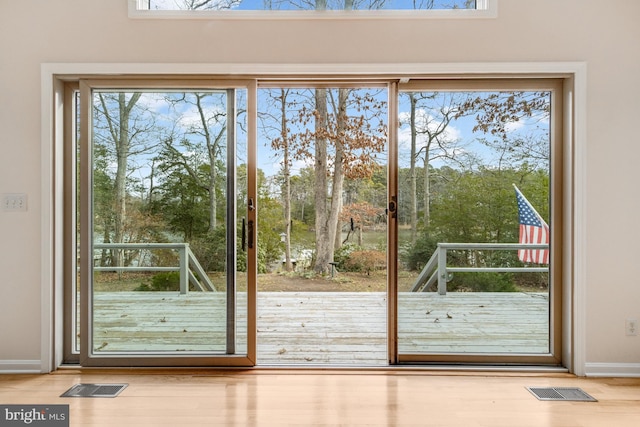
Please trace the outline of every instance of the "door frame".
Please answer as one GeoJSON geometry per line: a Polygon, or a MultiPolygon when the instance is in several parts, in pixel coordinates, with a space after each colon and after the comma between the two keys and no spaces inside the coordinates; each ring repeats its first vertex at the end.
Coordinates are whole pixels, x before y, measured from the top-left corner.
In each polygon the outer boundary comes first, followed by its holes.
{"type": "MultiPolygon", "coordinates": [[[[227,331],[227,354],[221,354],[205,352],[121,352],[110,354],[95,354],[93,349],[92,300],[93,269],[91,264],[93,241],[93,212],[90,199],[93,187],[91,170],[92,158],[90,143],[92,132],[92,93],[93,89],[118,90],[146,90],[169,91],[226,90],[234,93],[233,105],[235,106],[235,89],[245,89],[247,93],[247,109],[254,110],[249,106],[255,103],[255,80],[227,80],[219,81],[214,79],[200,80],[181,79],[163,80],[146,79],[114,79],[79,79],[80,103],[80,137],[78,142],[80,146],[80,252],[80,316],[81,334],[79,363],[84,366],[254,366],[256,360],[255,345],[256,324],[255,305],[255,274],[257,263],[257,254],[254,235],[248,234],[254,241],[247,245],[247,353],[235,355],[235,341],[227,331]]],[[[227,327],[235,335],[237,309],[236,304],[235,271],[233,267],[232,277],[227,276],[227,314],[226,319],[227,327]],[[233,279],[233,286],[229,290],[229,281],[233,279]]],[[[255,147],[256,143],[255,122],[257,116],[248,114],[247,147],[248,171],[256,161],[255,147]]],[[[255,174],[248,173],[247,198],[255,198],[255,174]]],[[[235,227],[228,227],[227,234],[228,247],[236,249],[235,227]]],[[[235,225],[236,205],[232,203],[227,206],[226,221],[233,219],[235,225]]],[[[227,191],[235,191],[235,171],[228,178],[227,191]]],[[[228,147],[227,162],[235,159],[235,147],[228,147]]],[[[235,264],[235,251],[227,251],[227,263],[235,264]]],[[[248,221],[255,221],[255,211],[247,207],[246,214],[248,221]]],[[[235,141],[235,130],[228,129],[228,133],[235,141]]]]}
{"type": "Polygon", "coordinates": [[[504,91],[513,92],[524,91],[531,92],[542,91],[550,93],[549,140],[549,211],[552,228],[550,248],[548,305],[549,311],[548,324],[549,328],[548,335],[549,352],[545,353],[534,353],[516,354],[504,352],[496,353],[445,352],[439,353],[398,354],[398,363],[403,364],[429,363],[474,364],[483,364],[489,366],[501,364],[560,366],[562,362],[563,322],[563,264],[565,260],[562,253],[564,233],[563,228],[564,211],[563,207],[564,175],[564,126],[563,119],[565,98],[563,94],[563,82],[561,78],[524,76],[505,79],[498,78],[476,79],[414,79],[400,85],[398,92],[493,92],[504,91]]]}
{"type": "MultiPolygon", "coordinates": [[[[563,311],[565,315],[562,326],[563,343],[562,347],[563,365],[576,375],[584,375],[586,351],[586,217],[584,208],[586,204],[586,64],[582,62],[533,62],[529,63],[383,64],[206,64],[80,63],[46,63],[41,65],[41,137],[42,165],[41,194],[42,217],[41,238],[43,243],[41,255],[41,345],[40,372],[51,372],[63,364],[64,311],[62,306],[64,283],[64,231],[63,143],[64,116],[63,111],[64,82],[77,80],[78,76],[97,77],[109,77],[114,75],[143,76],[193,76],[246,78],[257,75],[276,78],[280,76],[297,77],[323,76],[335,79],[343,77],[356,78],[382,77],[401,81],[411,77],[434,78],[513,77],[563,78],[564,84],[563,96],[565,100],[563,120],[565,127],[563,200],[565,224],[562,256],[565,261],[563,273],[563,311]]],[[[396,344],[390,342],[390,348],[396,344]]],[[[248,309],[255,312],[255,307],[248,309]]],[[[390,310],[389,315],[396,313],[390,310]]]]}

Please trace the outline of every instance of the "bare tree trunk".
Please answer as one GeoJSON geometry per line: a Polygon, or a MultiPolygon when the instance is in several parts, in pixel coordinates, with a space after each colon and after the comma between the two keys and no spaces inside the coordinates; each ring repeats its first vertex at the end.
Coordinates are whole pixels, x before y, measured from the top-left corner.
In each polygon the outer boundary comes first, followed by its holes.
{"type": "MultiPolygon", "coordinates": [[[[223,130],[218,137],[213,140],[207,124],[207,120],[202,107],[202,99],[204,95],[199,94],[195,94],[196,98],[196,103],[207,147],[208,157],[210,168],[208,179],[209,207],[209,224],[208,231],[211,232],[217,228],[217,198],[216,193],[217,171],[216,166],[217,152],[219,149],[219,139],[227,128],[226,124],[223,128],[223,130]]],[[[228,121],[230,118],[226,117],[228,121]]]]}
{"type": "MultiPolygon", "coordinates": [[[[113,243],[124,243],[124,237],[126,218],[126,183],[127,165],[131,141],[130,142],[129,122],[131,111],[141,96],[141,93],[134,93],[127,102],[125,93],[119,93],[118,98],[119,122],[115,123],[113,118],[109,114],[104,97],[100,94],[100,99],[104,112],[116,150],[116,174],[114,182],[114,232],[113,243]]],[[[122,251],[116,249],[112,254],[113,262],[114,266],[123,266],[122,251]]]]}
{"type": "MultiPolygon", "coordinates": [[[[126,101],[124,92],[118,95],[119,111],[119,138],[115,139],[116,147],[117,165],[114,186],[115,193],[114,220],[114,242],[119,243],[124,243],[124,233],[126,218],[126,179],[127,163],[130,144],[129,143],[129,115],[126,106],[126,101]]],[[[115,266],[123,266],[122,251],[117,248],[113,254],[115,266]]]]}
{"type": "Polygon", "coordinates": [[[424,163],[424,216],[424,226],[428,227],[430,223],[430,185],[429,156],[428,150],[425,154],[424,163]]]}
{"type": "Polygon", "coordinates": [[[417,149],[416,107],[417,101],[414,93],[409,93],[410,105],[410,120],[411,142],[410,167],[410,219],[411,243],[415,244],[417,237],[417,175],[416,171],[417,149]]]}
{"type": "MultiPolygon", "coordinates": [[[[331,201],[329,219],[329,228],[332,232],[328,239],[333,243],[333,249],[338,249],[341,245],[341,225],[339,220],[339,216],[342,206],[342,196],[344,181],[344,172],[341,165],[343,161],[343,145],[338,141],[336,141],[336,150],[334,170],[332,182],[332,186],[331,201]]],[[[333,261],[333,250],[332,252],[331,260],[333,261]]]]}
{"type": "Polygon", "coordinates": [[[327,201],[328,197],[327,180],[327,138],[326,133],[328,117],[327,108],[327,89],[315,89],[316,116],[315,161],[315,203],[316,215],[315,219],[316,237],[315,247],[316,255],[314,269],[316,273],[323,274],[329,272],[329,262],[332,262],[332,246],[333,242],[330,238],[330,230],[328,222],[327,201]]]}
{"type": "Polygon", "coordinates": [[[289,146],[287,126],[286,107],[286,103],[287,91],[281,88],[281,136],[284,149],[283,170],[284,180],[283,187],[285,231],[285,271],[293,271],[293,266],[291,258],[291,183],[290,160],[289,146]]]}
{"type": "Polygon", "coordinates": [[[209,224],[208,231],[213,232],[217,227],[217,202],[216,187],[217,175],[215,158],[215,154],[213,150],[209,148],[209,157],[211,168],[209,176],[208,184],[209,188],[209,224]]]}
{"type": "MultiPolygon", "coordinates": [[[[343,203],[342,197],[344,184],[344,170],[343,166],[344,158],[344,146],[341,140],[336,140],[336,149],[332,187],[331,209],[329,222],[335,231],[333,238],[334,245],[334,249],[338,249],[342,246],[341,232],[342,228],[339,219],[339,215],[341,211],[343,203]]],[[[337,121],[337,135],[343,135],[347,127],[347,114],[346,112],[347,100],[349,93],[349,89],[339,89],[338,94],[338,105],[336,117],[337,121]]],[[[333,260],[333,253],[331,259],[333,260]]]]}

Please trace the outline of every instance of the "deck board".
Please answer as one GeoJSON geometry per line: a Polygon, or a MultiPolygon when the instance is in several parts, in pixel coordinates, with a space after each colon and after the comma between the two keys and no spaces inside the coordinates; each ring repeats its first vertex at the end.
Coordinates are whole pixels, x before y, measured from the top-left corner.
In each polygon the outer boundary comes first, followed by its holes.
{"type": "MultiPolygon", "coordinates": [[[[257,325],[258,347],[258,364],[331,364],[386,365],[387,302],[385,293],[277,292],[260,292],[258,298],[257,325]]],[[[400,293],[398,300],[398,325],[400,354],[452,352],[547,353],[549,338],[549,308],[546,294],[532,293],[450,293],[444,296],[433,293],[400,293]]],[[[224,293],[192,292],[186,295],[170,292],[99,292],[94,295],[95,329],[95,347],[105,353],[129,351],[184,351],[224,353],[226,306],[224,293]]],[[[246,294],[238,294],[238,351],[246,351],[246,294]]]]}

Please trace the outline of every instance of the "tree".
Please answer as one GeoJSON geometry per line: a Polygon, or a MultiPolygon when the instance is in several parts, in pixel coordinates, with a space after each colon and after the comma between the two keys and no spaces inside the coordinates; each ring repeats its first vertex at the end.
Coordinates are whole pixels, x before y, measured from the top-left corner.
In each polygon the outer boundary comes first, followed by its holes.
{"type": "Polygon", "coordinates": [[[285,269],[287,271],[293,271],[293,266],[291,252],[291,244],[292,204],[291,175],[292,157],[290,152],[289,129],[287,119],[287,111],[293,104],[288,101],[289,89],[278,89],[271,92],[271,99],[274,112],[264,112],[262,116],[267,115],[275,122],[279,124],[276,130],[277,136],[271,140],[271,145],[273,149],[282,151],[283,155],[282,163],[282,193],[284,205],[284,217],[285,269]],[[279,115],[274,115],[276,110],[279,115]]]}
{"type": "Polygon", "coordinates": [[[217,228],[218,206],[219,176],[221,170],[225,170],[226,161],[224,157],[227,126],[226,102],[229,102],[224,94],[214,92],[210,93],[184,93],[166,97],[168,102],[184,114],[190,114],[190,117],[177,117],[173,120],[178,124],[182,121],[182,127],[183,135],[171,135],[164,139],[164,169],[175,168],[184,169],[191,177],[195,184],[201,187],[208,193],[209,215],[208,231],[211,232],[217,228]],[[197,158],[197,153],[205,151],[208,167],[198,170],[200,163],[197,158]],[[206,174],[200,173],[206,170],[206,174]]]}
{"type": "Polygon", "coordinates": [[[357,245],[361,247],[363,246],[363,232],[365,227],[370,227],[376,224],[379,217],[383,214],[384,210],[383,208],[377,207],[365,202],[359,202],[344,206],[340,215],[340,221],[348,224],[348,230],[347,237],[340,244],[344,244],[349,240],[351,233],[355,233],[357,230],[357,245]]]}
{"type": "Polygon", "coordinates": [[[470,97],[460,105],[457,116],[475,114],[475,125],[472,131],[484,133],[487,137],[481,140],[484,144],[502,154],[502,160],[519,163],[525,162],[536,163],[542,167],[548,169],[550,156],[549,150],[548,125],[550,117],[551,103],[551,92],[539,91],[506,91],[485,93],[470,97]],[[544,130],[537,129],[524,135],[514,135],[513,129],[527,120],[544,125],[544,130]]]}
{"type": "Polygon", "coordinates": [[[314,110],[303,107],[292,121],[306,129],[290,136],[289,141],[297,147],[293,151],[294,158],[301,160],[314,159],[316,254],[314,269],[319,273],[329,273],[335,248],[341,244],[339,236],[339,216],[342,205],[343,190],[345,178],[354,179],[372,176],[377,164],[375,156],[384,149],[387,134],[386,125],[383,118],[387,102],[377,99],[376,94],[361,90],[336,89],[338,90],[316,89],[314,93],[314,110]],[[313,129],[306,128],[313,122],[313,129]]]}
{"type": "Polygon", "coordinates": [[[314,147],[315,197],[315,208],[316,212],[315,221],[316,238],[315,249],[316,258],[314,268],[317,273],[325,273],[329,272],[329,263],[333,261],[333,256],[332,245],[335,238],[335,227],[330,227],[326,203],[328,198],[327,175],[328,166],[327,141],[328,118],[327,105],[327,89],[316,89],[315,94],[315,130],[313,137],[315,141],[314,147]]]}
{"type": "MultiPolygon", "coordinates": [[[[434,206],[431,223],[428,232],[422,233],[417,240],[403,256],[410,268],[420,269],[433,253],[438,242],[481,243],[491,242],[500,243],[512,243],[518,241],[518,211],[512,184],[516,183],[527,195],[531,203],[537,207],[543,218],[549,218],[548,199],[549,192],[548,175],[545,171],[524,164],[517,167],[497,169],[486,165],[481,165],[474,170],[468,168],[460,170],[444,166],[435,170],[437,177],[434,181],[434,206]]],[[[516,253],[509,251],[478,251],[474,254],[466,253],[457,253],[452,252],[452,261],[461,266],[497,266],[514,265],[518,262],[516,253]]]]}
{"type": "Polygon", "coordinates": [[[315,214],[314,203],[312,195],[315,187],[315,180],[314,169],[311,167],[304,167],[299,170],[297,174],[291,177],[291,186],[292,212],[295,212],[295,219],[305,224],[310,225],[315,223],[315,214]]]}
{"type": "Polygon", "coordinates": [[[180,144],[165,144],[157,159],[159,163],[157,172],[164,175],[160,176],[161,182],[157,185],[158,200],[154,202],[154,211],[163,215],[170,230],[181,235],[183,241],[188,242],[208,231],[213,231],[210,227],[210,213],[207,188],[201,184],[208,174],[206,163],[202,159],[202,152],[199,156],[194,144],[184,139],[180,144]],[[191,156],[179,151],[188,152],[192,147],[191,156]]]}
{"type": "MultiPolygon", "coordinates": [[[[129,159],[147,152],[151,147],[150,137],[154,124],[154,117],[149,111],[138,105],[142,92],[125,93],[97,92],[94,98],[94,140],[95,154],[111,158],[115,163],[115,169],[113,177],[112,221],[108,224],[104,222],[103,238],[104,242],[124,243],[125,227],[127,212],[127,192],[128,174],[139,165],[129,164],[129,159]]],[[[114,250],[111,254],[111,264],[117,266],[123,266],[122,250],[114,250]]],[[[102,165],[104,172],[109,174],[109,161],[101,163],[96,161],[95,165],[102,165]]]]}
{"type": "Polygon", "coordinates": [[[339,216],[343,201],[345,180],[371,177],[377,169],[376,155],[383,150],[386,139],[386,126],[384,120],[384,107],[387,103],[379,99],[377,91],[320,88],[313,90],[276,89],[263,91],[265,102],[271,107],[260,113],[262,133],[270,140],[271,147],[277,151],[281,167],[280,192],[284,207],[285,252],[291,252],[291,226],[293,222],[293,211],[303,222],[313,218],[313,227],[315,231],[315,270],[320,273],[329,272],[335,248],[341,245],[339,216]],[[294,175],[292,168],[294,163],[301,166],[294,175]],[[307,210],[309,204],[313,208],[307,210]]]}
{"type": "Polygon", "coordinates": [[[466,102],[466,94],[462,93],[409,92],[405,94],[409,101],[409,113],[401,116],[401,124],[408,124],[410,132],[410,165],[409,169],[410,189],[410,213],[411,241],[415,243],[417,232],[418,217],[417,170],[417,161],[422,158],[423,185],[422,190],[423,216],[422,221],[426,228],[430,222],[430,164],[433,159],[440,158],[455,159],[457,153],[456,149],[457,140],[451,135],[449,127],[452,121],[465,115],[460,111],[460,105],[466,102]]]}

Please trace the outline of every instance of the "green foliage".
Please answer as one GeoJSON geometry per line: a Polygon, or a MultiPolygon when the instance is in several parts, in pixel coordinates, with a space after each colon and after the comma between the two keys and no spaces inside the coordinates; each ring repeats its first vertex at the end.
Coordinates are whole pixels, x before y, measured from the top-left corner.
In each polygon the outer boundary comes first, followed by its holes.
{"type": "Polygon", "coordinates": [[[450,292],[458,291],[467,292],[517,292],[518,290],[513,281],[512,274],[508,273],[455,273],[451,281],[447,283],[447,290],[450,292]]]}
{"type": "Polygon", "coordinates": [[[273,256],[269,254],[268,249],[264,246],[258,245],[257,262],[257,271],[259,274],[263,273],[267,273],[269,270],[269,266],[275,261],[273,256]]]}
{"type": "Polygon", "coordinates": [[[226,235],[226,225],[222,224],[212,231],[207,232],[191,240],[190,244],[190,248],[195,256],[198,260],[205,271],[225,271],[226,267],[227,242],[226,235]]]}
{"type": "Polygon", "coordinates": [[[169,230],[182,236],[185,241],[189,241],[193,238],[206,232],[209,226],[208,205],[208,193],[201,187],[187,174],[179,170],[173,170],[167,176],[165,181],[161,187],[162,197],[152,203],[152,211],[162,214],[168,226],[169,230]]]}
{"type": "MultiPolygon", "coordinates": [[[[260,244],[258,244],[257,253],[257,271],[259,274],[269,272],[269,267],[274,261],[273,256],[269,256],[267,248],[260,244]]],[[[246,250],[242,250],[241,229],[238,229],[238,234],[236,258],[236,267],[237,271],[247,272],[247,254],[246,250]]]]}
{"type": "Polygon", "coordinates": [[[283,220],[284,216],[282,204],[273,198],[264,196],[259,199],[258,234],[258,270],[262,272],[268,271],[270,267],[281,260],[284,252],[284,246],[279,235],[284,231],[285,225],[283,220]]]}
{"type": "Polygon", "coordinates": [[[549,289],[549,274],[545,273],[514,273],[514,281],[516,285],[522,290],[527,291],[536,291],[545,290],[549,289]]]}
{"type": "Polygon", "coordinates": [[[313,224],[315,221],[315,211],[313,194],[315,182],[315,174],[313,168],[309,167],[305,167],[300,169],[297,175],[291,176],[291,193],[292,197],[291,204],[292,219],[307,224],[313,224]]]}
{"type": "Polygon", "coordinates": [[[349,269],[347,264],[352,253],[354,252],[363,250],[363,248],[355,244],[351,243],[347,243],[334,251],[334,262],[336,262],[336,268],[340,271],[354,271],[349,269]]]}
{"type": "MultiPolygon", "coordinates": [[[[445,167],[435,170],[433,175],[431,220],[428,227],[423,227],[419,232],[415,243],[401,247],[401,259],[409,270],[420,271],[435,251],[438,242],[483,243],[518,242],[518,212],[513,186],[514,182],[522,190],[544,218],[548,218],[549,206],[548,194],[549,184],[547,171],[534,169],[525,163],[516,169],[499,169],[481,168],[474,170],[457,170],[445,167]]],[[[547,284],[547,274],[540,277],[530,273],[456,273],[446,287],[451,291],[494,292],[512,292],[522,288],[544,288],[547,284]]],[[[515,251],[448,251],[447,265],[463,267],[506,267],[520,265],[515,251]]]]}
{"type": "Polygon", "coordinates": [[[431,235],[423,232],[418,238],[413,246],[409,246],[406,250],[400,252],[401,260],[404,262],[407,269],[420,271],[428,261],[437,248],[438,239],[431,235]]]}
{"type": "Polygon", "coordinates": [[[174,272],[164,272],[156,274],[152,277],[150,281],[142,284],[134,290],[139,291],[180,291],[180,273],[176,271],[174,272]]]}
{"type": "Polygon", "coordinates": [[[460,171],[444,167],[437,170],[437,177],[433,186],[431,217],[429,232],[438,235],[441,242],[518,242],[518,214],[514,188],[514,183],[524,192],[529,200],[544,218],[548,220],[549,204],[548,194],[549,188],[548,176],[545,171],[535,170],[525,163],[516,169],[494,169],[481,167],[477,170],[460,171]]]}

